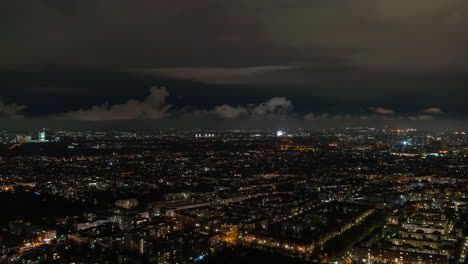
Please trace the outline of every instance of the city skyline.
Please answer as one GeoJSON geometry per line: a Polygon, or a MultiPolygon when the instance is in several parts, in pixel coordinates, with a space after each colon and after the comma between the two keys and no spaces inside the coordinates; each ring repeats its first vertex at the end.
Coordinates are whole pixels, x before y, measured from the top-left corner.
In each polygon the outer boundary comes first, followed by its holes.
{"type": "Polygon", "coordinates": [[[468,248],[467,147],[467,130],[380,129],[363,127],[342,129],[254,130],[179,129],[69,130],[44,128],[40,129],[0,131],[0,206],[6,213],[0,215],[0,263],[80,264],[115,263],[121,264],[242,263],[438,264],[465,263],[468,248]]]}
{"type": "Polygon", "coordinates": [[[239,264],[468,264],[468,0],[459,0],[83,0],[13,0],[0,3],[0,264],[239,264]]]}

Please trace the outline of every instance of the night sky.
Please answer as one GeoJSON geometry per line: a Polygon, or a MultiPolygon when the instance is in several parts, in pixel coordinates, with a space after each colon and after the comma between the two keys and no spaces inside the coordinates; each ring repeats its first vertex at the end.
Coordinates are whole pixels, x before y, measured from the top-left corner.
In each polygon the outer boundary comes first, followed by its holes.
{"type": "Polygon", "coordinates": [[[0,117],[5,125],[37,125],[103,124],[108,123],[153,125],[157,127],[184,126],[188,127],[285,126],[315,127],[345,125],[376,125],[437,127],[464,126],[468,123],[468,0],[240,0],[232,1],[210,0],[97,0],[15,0],[3,2],[0,7],[0,117]]]}

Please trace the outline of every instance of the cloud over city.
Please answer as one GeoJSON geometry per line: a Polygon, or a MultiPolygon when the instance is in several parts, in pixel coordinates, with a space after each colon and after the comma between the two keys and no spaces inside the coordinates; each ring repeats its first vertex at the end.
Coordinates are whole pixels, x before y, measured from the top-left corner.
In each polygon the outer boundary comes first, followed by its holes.
{"type": "Polygon", "coordinates": [[[21,105],[14,103],[8,102],[5,98],[0,96],[0,119],[20,119],[24,117],[23,112],[26,108],[26,106],[25,105],[21,105]]]}
{"type": "Polygon", "coordinates": [[[171,107],[172,106],[166,104],[166,98],[170,95],[167,89],[163,87],[151,87],[148,96],[142,100],[129,99],[128,101],[122,104],[117,104],[111,105],[108,103],[92,106],[91,108],[78,110],[54,115],[56,118],[89,121],[104,121],[123,120],[146,119],[160,119],[167,116],[171,107]]]}
{"type": "Polygon", "coordinates": [[[293,108],[292,102],[287,99],[283,97],[274,97],[265,102],[258,104],[250,104],[246,106],[233,106],[225,104],[214,107],[214,109],[210,110],[203,110],[198,112],[198,114],[213,115],[222,118],[229,119],[233,119],[241,117],[259,119],[265,119],[286,118],[292,112],[293,108]]]}

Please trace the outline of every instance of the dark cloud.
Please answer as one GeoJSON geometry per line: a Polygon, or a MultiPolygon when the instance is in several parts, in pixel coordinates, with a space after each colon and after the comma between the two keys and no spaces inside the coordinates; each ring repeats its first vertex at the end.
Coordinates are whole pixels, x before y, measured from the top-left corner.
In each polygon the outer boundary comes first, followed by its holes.
{"type": "Polygon", "coordinates": [[[248,0],[228,1],[210,0],[188,1],[177,0],[169,1],[83,0],[79,1],[43,0],[18,0],[3,2],[0,11],[2,39],[0,43],[0,94],[29,107],[18,112],[30,116],[47,116],[54,112],[60,115],[82,109],[79,115],[106,119],[110,116],[133,117],[167,115],[151,113],[145,100],[148,87],[156,83],[171,88],[171,96],[165,97],[165,104],[181,110],[186,106],[223,117],[251,116],[255,107],[271,99],[284,97],[293,102],[295,112],[309,120],[347,119],[358,116],[364,119],[371,115],[398,116],[415,119],[457,118],[466,119],[468,112],[465,99],[468,94],[468,33],[468,2],[464,0],[398,0],[386,1],[364,0],[248,0]],[[138,107],[127,107],[130,102],[138,107]]]}
{"type": "Polygon", "coordinates": [[[283,97],[274,97],[265,102],[258,104],[250,104],[246,106],[233,106],[225,104],[214,107],[214,109],[210,110],[195,111],[195,115],[199,116],[202,115],[214,115],[221,118],[232,119],[243,117],[243,118],[264,119],[281,119],[290,118],[289,114],[293,111],[293,106],[292,102],[287,99],[283,97]]]}
{"type": "MultiPolygon", "coordinates": [[[[187,120],[187,118],[194,120],[242,120],[246,121],[251,120],[263,121],[267,120],[288,121],[297,123],[303,121],[350,121],[355,122],[368,121],[372,122],[384,120],[389,121],[407,120],[412,121],[433,121],[435,116],[444,113],[440,109],[434,107],[417,111],[421,113],[416,115],[404,113],[397,113],[393,110],[380,107],[370,107],[368,112],[364,114],[356,114],[344,113],[340,114],[320,113],[308,113],[302,116],[299,112],[294,112],[293,102],[285,97],[274,97],[262,103],[251,103],[244,105],[234,105],[225,104],[217,105],[210,109],[201,109],[190,105],[180,106],[175,106],[168,103],[169,91],[164,87],[153,86],[149,90],[149,94],[141,100],[135,99],[130,99],[120,104],[111,104],[107,102],[103,104],[94,105],[88,108],[75,110],[63,113],[52,114],[47,117],[56,120],[70,121],[71,120],[96,122],[97,121],[170,120],[187,120]]],[[[26,106],[8,102],[0,97],[0,113],[4,118],[13,119],[23,118],[22,113],[26,106]]],[[[36,118],[41,119],[45,116],[36,118]]]]}
{"type": "Polygon", "coordinates": [[[5,98],[1,97],[0,98],[0,118],[3,119],[20,119],[24,117],[22,113],[26,109],[26,105],[19,105],[15,103],[8,102],[5,98]]]}
{"type": "Polygon", "coordinates": [[[173,117],[190,116],[198,118],[207,118],[214,117],[224,119],[250,118],[255,119],[282,119],[289,118],[293,108],[292,102],[282,97],[276,97],[259,104],[249,104],[245,106],[233,106],[226,104],[216,106],[212,109],[197,109],[192,106],[188,106],[177,108],[167,103],[169,93],[167,89],[163,87],[151,87],[148,96],[141,100],[131,99],[121,104],[112,104],[106,103],[92,106],[86,109],[81,109],[68,112],[51,115],[51,118],[65,120],[96,121],[130,120],[143,119],[154,120],[173,117]]]}
{"type": "Polygon", "coordinates": [[[426,110],[425,108],[424,113],[431,114],[443,114],[443,110],[437,107],[432,107],[427,109],[426,110]]]}
{"type": "Polygon", "coordinates": [[[305,121],[310,121],[325,120],[329,118],[331,116],[327,113],[317,114],[311,113],[307,113],[309,114],[305,114],[303,118],[304,118],[305,121]]]}
{"type": "Polygon", "coordinates": [[[433,120],[433,116],[429,115],[421,114],[423,115],[414,116],[410,116],[409,119],[412,120],[433,120]]]}
{"type": "Polygon", "coordinates": [[[369,109],[377,114],[382,115],[387,115],[394,114],[394,111],[391,109],[387,109],[382,107],[378,107],[376,108],[373,107],[369,108],[369,109]]]}
{"type": "Polygon", "coordinates": [[[394,115],[375,113],[377,114],[359,115],[345,114],[331,115],[327,113],[317,114],[311,113],[306,114],[302,117],[306,121],[321,121],[325,120],[344,121],[351,121],[356,122],[360,121],[368,122],[368,124],[375,124],[375,121],[386,121],[390,123],[395,123],[395,121],[429,121],[434,120],[434,116],[426,114],[414,115],[394,115]]]}
{"type": "Polygon", "coordinates": [[[384,68],[396,71],[409,70],[415,71],[465,67],[467,56],[464,48],[468,41],[468,37],[461,33],[468,24],[468,4],[462,0],[415,0],[410,2],[401,0],[390,1],[354,0],[349,1],[329,0],[310,1],[306,0],[243,0],[232,2],[212,0],[190,1],[146,1],[131,2],[123,0],[79,1],[42,0],[36,1],[18,0],[7,2],[2,10],[4,17],[11,20],[3,26],[8,33],[1,49],[4,66],[36,63],[118,66],[125,68],[138,67],[197,67],[201,66],[220,67],[272,65],[285,65],[296,62],[327,62],[331,60],[339,60],[348,65],[366,68],[384,68]]]}
{"type": "Polygon", "coordinates": [[[122,120],[147,119],[160,119],[168,116],[171,106],[166,104],[166,99],[169,95],[169,94],[166,88],[151,87],[149,96],[140,101],[133,99],[131,99],[122,104],[109,105],[109,103],[93,106],[88,109],[82,109],[61,114],[54,115],[54,118],[70,120],[99,121],[122,120]]]}

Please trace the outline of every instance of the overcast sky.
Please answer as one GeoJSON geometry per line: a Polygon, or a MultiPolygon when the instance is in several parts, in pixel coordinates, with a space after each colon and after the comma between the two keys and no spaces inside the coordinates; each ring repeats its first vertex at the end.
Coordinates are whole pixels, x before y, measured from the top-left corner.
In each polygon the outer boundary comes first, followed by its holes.
{"type": "Polygon", "coordinates": [[[0,7],[0,118],[17,121],[46,120],[55,122],[76,120],[89,122],[142,120],[173,124],[201,119],[206,124],[254,122],[259,120],[317,124],[327,121],[356,121],[367,123],[437,124],[441,121],[465,122],[468,118],[468,49],[468,2],[464,0],[245,0],[230,1],[210,0],[135,0],[16,0],[3,2],[0,7]]]}

